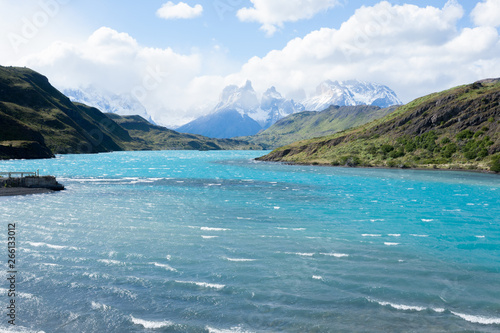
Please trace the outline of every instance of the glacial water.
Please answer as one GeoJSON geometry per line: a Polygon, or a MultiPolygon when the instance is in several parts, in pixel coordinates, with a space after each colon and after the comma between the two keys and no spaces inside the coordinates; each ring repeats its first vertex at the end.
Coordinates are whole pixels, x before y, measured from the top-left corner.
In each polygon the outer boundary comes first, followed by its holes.
{"type": "Polygon", "coordinates": [[[404,332],[500,332],[500,176],[461,172],[336,168],[274,164],[253,161],[263,152],[241,151],[204,152],[192,151],[165,151],[161,152],[122,152],[93,155],[66,155],[50,160],[0,162],[0,171],[35,171],[55,175],[67,187],[66,191],[52,194],[0,198],[0,215],[3,229],[2,276],[7,275],[7,223],[16,223],[17,248],[16,327],[7,324],[8,281],[2,277],[0,331],[11,332],[404,332]]]}

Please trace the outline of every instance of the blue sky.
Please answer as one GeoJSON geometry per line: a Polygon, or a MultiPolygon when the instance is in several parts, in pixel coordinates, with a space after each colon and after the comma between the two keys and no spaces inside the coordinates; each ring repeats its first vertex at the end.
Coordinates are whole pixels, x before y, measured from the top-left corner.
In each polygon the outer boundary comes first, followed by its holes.
{"type": "Polygon", "coordinates": [[[143,103],[156,121],[171,126],[179,125],[210,111],[223,88],[230,84],[242,85],[248,78],[259,95],[273,85],[286,97],[295,98],[313,94],[316,86],[326,79],[336,80],[357,79],[385,84],[392,88],[405,103],[422,95],[486,77],[500,77],[500,0],[467,1],[463,0],[382,1],[318,0],[244,0],[124,1],[28,0],[24,1],[0,0],[0,65],[29,66],[44,74],[58,89],[94,87],[106,93],[131,94],[143,103]]]}

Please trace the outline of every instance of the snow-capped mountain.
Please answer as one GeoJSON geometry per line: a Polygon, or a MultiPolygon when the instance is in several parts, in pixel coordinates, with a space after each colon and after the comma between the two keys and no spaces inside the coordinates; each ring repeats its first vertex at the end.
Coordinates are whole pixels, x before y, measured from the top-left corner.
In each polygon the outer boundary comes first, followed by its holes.
{"type": "Polygon", "coordinates": [[[357,80],[339,81],[334,81],[328,80],[321,83],[316,89],[316,94],[302,102],[306,110],[311,111],[321,111],[327,108],[331,105],[345,106],[368,105],[378,106],[384,108],[389,106],[402,104],[395,92],[386,86],[380,84],[361,81],[357,80]]]}
{"type": "Polygon", "coordinates": [[[228,138],[238,136],[246,136],[256,134],[262,129],[266,129],[281,119],[294,113],[306,110],[311,111],[322,111],[331,105],[346,106],[369,105],[378,106],[382,108],[398,104],[402,104],[393,91],[387,87],[379,84],[353,80],[348,81],[325,81],[319,85],[315,95],[306,99],[301,103],[285,98],[272,86],[263,94],[260,103],[250,81],[246,81],[243,86],[230,85],[223,89],[218,102],[212,113],[206,115],[178,128],[177,131],[220,138],[228,138]]]}
{"type": "Polygon", "coordinates": [[[304,106],[300,103],[295,102],[294,100],[286,99],[278,92],[277,92],[275,87],[273,86],[266,91],[263,95],[261,101],[260,109],[268,116],[264,124],[264,129],[268,128],[279,120],[291,114],[298,112],[304,111],[304,106]]]}
{"type": "Polygon", "coordinates": [[[177,128],[178,131],[220,138],[228,138],[238,136],[246,136],[256,134],[261,130],[267,128],[282,118],[290,114],[304,110],[304,107],[299,103],[284,98],[273,86],[265,92],[260,103],[250,81],[247,81],[243,86],[230,85],[223,89],[218,103],[211,114],[199,118],[187,124],[177,128]]]}
{"type": "Polygon", "coordinates": [[[121,115],[138,115],[152,123],[155,124],[150,115],[148,114],[146,108],[137,99],[130,95],[119,95],[96,89],[93,87],[88,87],[84,89],[67,89],[62,91],[71,101],[85,104],[96,108],[105,113],[115,113],[121,115]]]}

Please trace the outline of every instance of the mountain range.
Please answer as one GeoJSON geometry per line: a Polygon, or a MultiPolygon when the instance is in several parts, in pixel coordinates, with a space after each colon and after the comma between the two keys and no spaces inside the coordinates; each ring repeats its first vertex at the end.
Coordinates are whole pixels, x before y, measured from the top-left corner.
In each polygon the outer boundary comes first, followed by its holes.
{"type": "Polygon", "coordinates": [[[105,114],[95,108],[79,103],[75,103],[51,85],[46,77],[27,68],[5,67],[0,66],[0,122],[2,130],[0,132],[0,159],[21,158],[51,158],[54,154],[75,153],[93,153],[127,150],[168,149],[261,149],[261,147],[241,141],[212,139],[198,135],[182,134],[150,123],[140,116],[129,118],[113,114],[105,114]]]}
{"type": "Polygon", "coordinates": [[[222,91],[218,103],[212,112],[176,129],[181,132],[200,134],[212,137],[225,138],[253,135],[268,128],[280,120],[292,114],[306,110],[311,111],[322,111],[332,105],[345,106],[372,105],[384,108],[394,105],[402,104],[393,91],[387,87],[379,84],[353,80],[348,81],[325,81],[318,86],[315,95],[300,102],[285,98],[273,87],[266,90],[259,101],[250,81],[240,87],[233,85],[227,87],[222,91]]]}
{"type": "Polygon", "coordinates": [[[81,103],[96,108],[105,113],[115,113],[121,115],[138,115],[147,120],[153,124],[155,123],[141,102],[131,95],[124,94],[120,95],[104,91],[101,89],[97,89],[90,85],[89,87],[77,89],[64,89],[62,92],[73,102],[81,103]]]}
{"type": "Polygon", "coordinates": [[[277,149],[259,159],[266,161],[278,161],[292,163],[352,166],[398,167],[481,170],[500,172],[500,79],[488,79],[419,98],[401,107],[384,117],[361,126],[331,135],[297,142],[277,149]]]}

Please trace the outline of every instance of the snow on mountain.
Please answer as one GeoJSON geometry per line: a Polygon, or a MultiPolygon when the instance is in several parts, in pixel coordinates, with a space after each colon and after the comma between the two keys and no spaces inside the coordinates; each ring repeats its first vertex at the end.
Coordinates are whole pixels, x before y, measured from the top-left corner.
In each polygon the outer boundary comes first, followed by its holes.
{"type": "Polygon", "coordinates": [[[294,113],[303,111],[305,106],[292,100],[286,99],[278,92],[277,92],[275,87],[273,86],[266,91],[263,95],[261,101],[260,109],[268,116],[263,127],[268,128],[279,120],[289,115],[294,113]]]}
{"type": "Polygon", "coordinates": [[[223,89],[218,102],[212,113],[197,119],[187,124],[177,128],[177,131],[221,138],[252,135],[271,126],[279,120],[294,113],[306,110],[311,111],[321,111],[332,105],[346,106],[367,105],[373,105],[381,107],[385,107],[397,104],[402,104],[393,91],[387,87],[379,84],[353,80],[349,81],[325,81],[318,86],[316,95],[300,103],[284,98],[273,86],[263,93],[260,102],[250,80],[242,86],[230,85],[223,89]]]}
{"type": "Polygon", "coordinates": [[[130,95],[119,95],[100,90],[99,91],[93,87],[88,87],[84,89],[67,89],[62,92],[72,101],[85,104],[96,108],[105,113],[115,113],[121,115],[138,115],[152,123],[155,124],[151,117],[147,112],[146,108],[135,98],[130,95]]]}
{"type": "Polygon", "coordinates": [[[307,99],[302,102],[306,110],[313,111],[321,111],[327,108],[331,105],[345,106],[368,105],[374,105],[384,108],[389,106],[402,104],[395,92],[386,86],[380,84],[361,81],[357,80],[339,81],[334,81],[328,80],[323,82],[317,87],[315,95],[307,99]]]}

